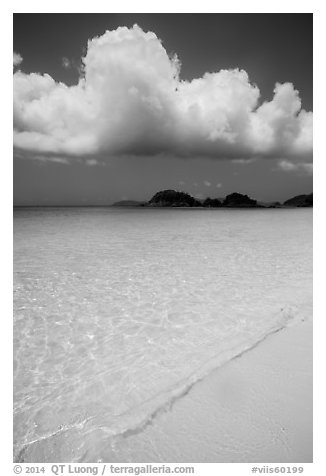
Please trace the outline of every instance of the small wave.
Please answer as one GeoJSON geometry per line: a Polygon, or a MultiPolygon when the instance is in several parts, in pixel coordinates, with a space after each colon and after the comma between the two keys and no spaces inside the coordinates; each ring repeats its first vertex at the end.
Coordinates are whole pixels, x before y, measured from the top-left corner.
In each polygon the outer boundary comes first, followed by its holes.
{"type": "Polygon", "coordinates": [[[111,439],[130,436],[142,432],[160,414],[171,409],[176,401],[188,394],[193,386],[208,376],[210,373],[234,359],[239,357],[256,347],[270,336],[286,328],[300,323],[306,320],[306,319],[295,306],[286,306],[280,309],[280,312],[271,320],[275,322],[270,328],[246,341],[241,341],[237,343],[223,352],[220,352],[215,356],[196,369],[193,373],[173,387],[168,389],[122,415],[119,415],[119,419],[114,426],[108,426],[99,424],[95,429],[100,429],[111,439]]]}
{"type": "Polygon", "coordinates": [[[51,445],[51,439],[66,438],[70,431],[79,431],[87,438],[92,439],[92,435],[99,432],[103,435],[96,445],[99,449],[110,444],[113,448],[116,441],[140,433],[148,426],[161,414],[172,409],[176,401],[188,394],[194,385],[205,378],[213,371],[254,348],[270,336],[290,326],[300,323],[305,318],[296,306],[285,306],[269,320],[269,325],[266,329],[266,320],[264,319],[264,328],[249,337],[245,332],[242,338],[238,336],[231,342],[227,342],[224,349],[200,365],[190,374],[173,386],[169,387],[125,412],[115,416],[99,414],[75,421],[72,425],[65,425],[55,431],[26,442],[16,452],[15,462],[29,461],[29,451],[34,445],[43,444],[51,445]]]}

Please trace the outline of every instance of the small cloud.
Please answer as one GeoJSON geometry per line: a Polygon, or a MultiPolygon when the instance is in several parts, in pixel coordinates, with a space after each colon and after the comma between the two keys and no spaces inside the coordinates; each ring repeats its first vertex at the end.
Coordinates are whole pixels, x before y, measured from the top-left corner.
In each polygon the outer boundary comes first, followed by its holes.
{"type": "Polygon", "coordinates": [[[211,186],[211,182],[210,182],[206,180],[202,183],[207,187],[210,187],[211,186]]]}
{"type": "Polygon", "coordinates": [[[222,183],[218,183],[217,185],[216,183],[216,188],[221,188],[222,187],[222,183]]]}
{"type": "Polygon", "coordinates": [[[40,161],[40,163],[44,163],[43,164],[50,161],[51,162],[68,165],[71,163],[68,158],[59,156],[51,156],[35,155],[33,158],[36,160],[40,161]]]}
{"type": "MultiPolygon", "coordinates": [[[[51,157],[51,161],[63,164],[68,164],[70,163],[68,159],[64,157],[51,157]]],[[[49,160],[49,159],[50,158],[46,159],[49,160]]]]}
{"type": "Polygon", "coordinates": [[[71,62],[67,57],[63,57],[62,60],[62,65],[65,69],[69,69],[71,66],[71,62]]]}
{"type": "Polygon", "coordinates": [[[278,162],[278,169],[280,169],[286,172],[302,172],[309,175],[312,175],[313,171],[313,164],[311,163],[294,163],[287,160],[282,160],[278,162]]]}
{"type": "Polygon", "coordinates": [[[313,164],[311,163],[304,163],[306,164],[301,164],[301,169],[305,171],[307,174],[312,175],[313,173],[313,164]]]}
{"type": "Polygon", "coordinates": [[[14,157],[19,159],[26,160],[31,160],[36,161],[40,164],[44,164],[48,162],[54,162],[64,164],[71,164],[71,159],[70,157],[62,156],[51,155],[39,154],[32,153],[23,151],[24,150],[15,150],[14,155],[14,157]]]}
{"type": "Polygon", "coordinates": [[[178,184],[182,186],[185,185],[185,182],[181,180],[181,181],[178,182],[178,184]]]}
{"type": "Polygon", "coordinates": [[[16,67],[20,65],[22,63],[23,59],[21,55],[19,53],[13,52],[13,66],[16,67]]]}
{"type": "Polygon", "coordinates": [[[90,159],[86,160],[86,165],[91,166],[93,166],[98,165],[98,161],[95,159],[90,159]]]}
{"type": "Polygon", "coordinates": [[[238,159],[232,159],[232,162],[236,164],[238,164],[245,165],[256,161],[256,158],[242,158],[238,159]]]}
{"type": "Polygon", "coordinates": [[[67,57],[62,57],[61,63],[63,68],[72,70],[78,73],[79,76],[82,76],[84,71],[84,68],[82,63],[75,60],[74,58],[70,59],[67,57]]]}
{"type": "Polygon", "coordinates": [[[297,169],[297,166],[293,163],[286,160],[283,160],[279,162],[278,165],[279,168],[285,171],[292,171],[297,169]]]}
{"type": "Polygon", "coordinates": [[[194,187],[198,187],[198,183],[196,182],[194,182],[193,185],[194,187]]]}
{"type": "Polygon", "coordinates": [[[68,165],[71,163],[68,158],[60,156],[51,156],[35,155],[35,159],[38,160],[40,160],[42,162],[49,162],[49,161],[62,164],[68,165]]]}

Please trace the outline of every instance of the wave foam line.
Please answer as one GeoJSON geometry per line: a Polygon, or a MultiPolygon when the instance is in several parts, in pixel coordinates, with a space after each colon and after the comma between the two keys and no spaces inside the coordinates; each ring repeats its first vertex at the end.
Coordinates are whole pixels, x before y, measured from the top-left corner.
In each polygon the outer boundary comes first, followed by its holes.
{"type": "Polygon", "coordinates": [[[108,437],[113,439],[123,437],[127,437],[142,432],[160,414],[171,409],[176,401],[188,394],[193,386],[204,379],[212,372],[236,358],[240,358],[244,354],[248,352],[256,347],[270,336],[281,331],[286,328],[296,325],[305,320],[298,312],[296,308],[289,306],[281,309],[281,313],[276,322],[269,330],[257,335],[247,342],[242,342],[215,356],[207,361],[186,378],[180,381],[178,385],[163,392],[142,403],[141,405],[119,416],[121,420],[114,429],[110,428],[105,425],[100,425],[95,429],[100,429],[107,434],[108,437]],[[131,413],[137,412],[137,417],[133,422],[131,413]]]}

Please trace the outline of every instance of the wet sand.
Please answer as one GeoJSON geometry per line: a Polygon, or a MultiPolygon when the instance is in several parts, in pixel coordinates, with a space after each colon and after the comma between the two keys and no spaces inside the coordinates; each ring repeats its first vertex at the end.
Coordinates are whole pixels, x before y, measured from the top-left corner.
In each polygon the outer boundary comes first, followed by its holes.
{"type": "Polygon", "coordinates": [[[103,461],[120,462],[242,462],[286,462],[299,463],[312,462],[312,327],[312,322],[304,322],[285,329],[269,337],[254,348],[218,369],[192,387],[188,393],[174,402],[171,408],[161,412],[143,429],[138,432],[122,437],[103,453],[103,461]]]}

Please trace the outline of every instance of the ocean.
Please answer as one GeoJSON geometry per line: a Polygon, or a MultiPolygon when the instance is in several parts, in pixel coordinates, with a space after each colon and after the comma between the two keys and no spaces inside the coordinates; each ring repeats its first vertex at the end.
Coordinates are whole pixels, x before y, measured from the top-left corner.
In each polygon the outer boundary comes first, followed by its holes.
{"type": "Polygon", "coordinates": [[[122,438],[141,430],[161,411],[168,410],[170,405],[213,370],[253,347],[275,331],[312,317],[312,209],[214,209],[23,208],[14,210],[14,459],[18,462],[102,462],[106,450],[122,438]]]}

